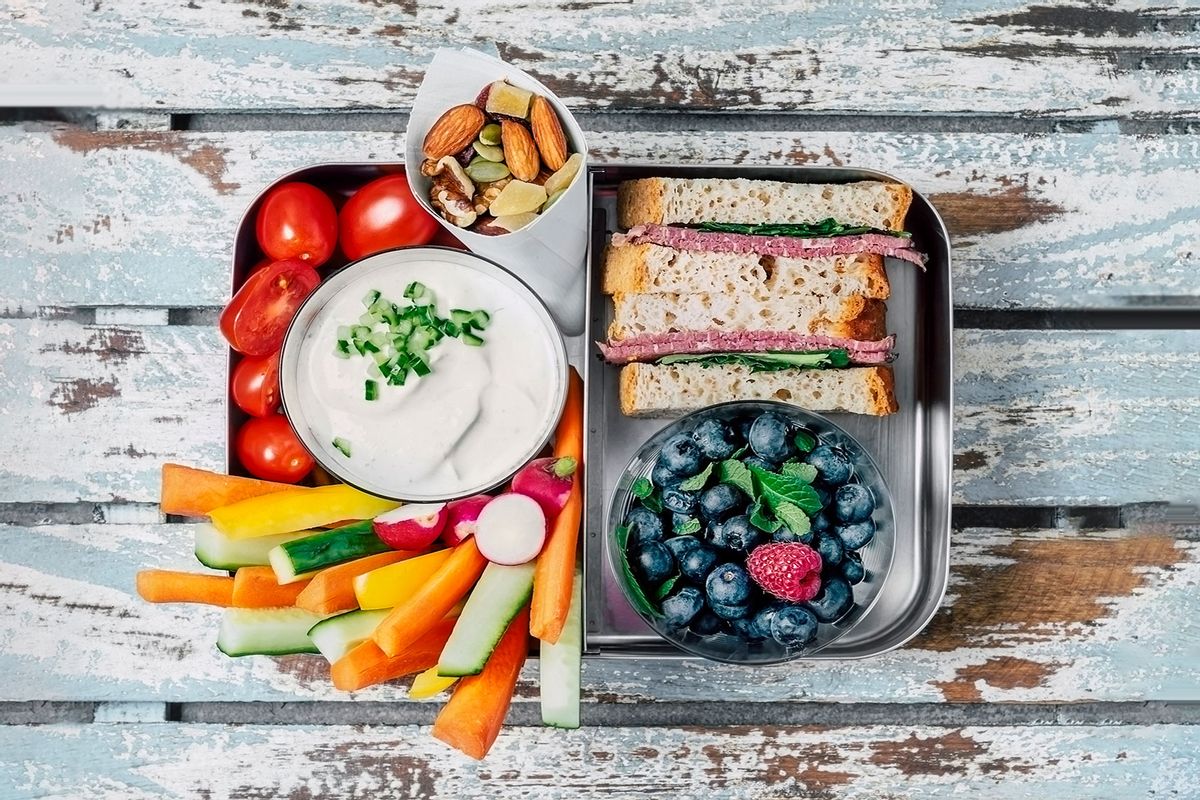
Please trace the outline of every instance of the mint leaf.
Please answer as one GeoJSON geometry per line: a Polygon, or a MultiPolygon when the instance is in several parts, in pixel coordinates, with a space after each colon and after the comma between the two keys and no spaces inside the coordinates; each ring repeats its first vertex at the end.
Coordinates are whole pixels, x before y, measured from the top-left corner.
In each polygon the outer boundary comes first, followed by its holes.
{"type": "Polygon", "coordinates": [[[639,612],[655,616],[659,613],[646,597],[644,591],[634,575],[628,560],[627,545],[630,531],[628,527],[623,525],[616,528],[615,535],[620,554],[620,560],[621,572],[630,602],[639,612]]]}
{"type": "Polygon", "coordinates": [[[752,474],[745,464],[740,461],[731,458],[721,462],[718,471],[719,482],[731,484],[739,488],[749,497],[753,498],[755,493],[752,474]]]}
{"type": "Polygon", "coordinates": [[[655,493],[641,499],[641,504],[650,511],[656,514],[661,513],[663,509],[661,498],[655,493]]]}
{"type": "Polygon", "coordinates": [[[756,479],[762,495],[770,507],[777,512],[782,503],[791,503],[807,513],[815,515],[821,508],[821,501],[815,490],[808,484],[795,477],[773,473],[756,466],[750,466],[749,469],[756,479]]]}
{"type": "Polygon", "coordinates": [[[655,598],[660,602],[666,598],[670,593],[678,580],[680,576],[676,574],[662,583],[655,593],[655,598]]]}
{"type": "Polygon", "coordinates": [[[783,524],[779,519],[775,519],[770,513],[761,499],[755,502],[749,518],[751,524],[755,527],[767,533],[775,533],[783,524]]]}
{"type": "Polygon", "coordinates": [[[631,493],[636,497],[643,500],[653,494],[654,488],[652,483],[648,478],[642,477],[634,481],[631,487],[631,493]]]}
{"type": "Polygon", "coordinates": [[[809,516],[798,507],[790,503],[782,503],[775,510],[777,515],[793,534],[803,540],[811,534],[811,522],[809,516]]]}
{"type": "Polygon", "coordinates": [[[696,491],[702,489],[713,471],[713,464],[711,461],[701,472],[687,479],[680,483],[678,488],[682,491],[696,491]]]}
{"type": "Polygon", "coordinates": [[[797,432],[794,438],[794,442],[799,451],[803,453],[811,452],[817,446],[817,441],[816,437],[807,431],[802,430],[797,432]]]}
{"type": "Polygon", "coordinates": [[[786,476],[797,478],[805,483],[811,484],[816,478],[818,473],[816,468],[809,464],[798,462],[788,462],[782,465],[781,472],[786,476]]]}
{"type": "Polygon", "coordinates": [[[702,525],[697,519],[689,517],[684,522],[673,525],[673,533],[676,535],[691,535],[697,533],[702,529],[702,525]]]}

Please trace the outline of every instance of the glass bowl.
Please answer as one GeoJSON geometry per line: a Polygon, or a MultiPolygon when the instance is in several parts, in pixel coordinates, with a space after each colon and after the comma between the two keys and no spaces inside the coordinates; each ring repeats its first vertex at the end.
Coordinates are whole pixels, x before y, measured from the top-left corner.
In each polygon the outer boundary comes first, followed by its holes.
{"type": "MultiPolygon", "coordinates": [[[[609,563],[629,604],[659,636],[687,653],[715,661],[738,664],[774,664],[810,656],[850,631],[869,611],[877,599],[892,564],[894,537],[894,516],[890,492],[871,456],[851,435],[825,417],[782,402],[764,401],[739,401],[712,406],[680,418],[650,437],[629,461],[614,491],[607,517],[609,563]],[[866,576],[853,587],[853,606],[832,623],[819,623],[816,637],[804,645],[785,646],[772,639],[750,642],[735,634],[728,625],[719,633],[703,636],[686,627],[679,629],[667,625],[657,609],[648,610],[634,598],[640,590],[620,543],[619,529],[638,498],[633,491],[640,478],[649,480],[665,441],[679,433],[691,433],[701,422],[713,418],[731,422],[772,410],[789,420],[793,433],[804,429],[817,438],[817,446],[828,445],[845,450],[854,468],[849,483],[859,483],[871,491],[877,504],[871,518],[877,527],[874,538],[858,550],[866,576]]],[[[653,590],[641,592],[651,606],[658,606],[653,590]]],[[[717,562],[743,560],[727,552],[717,562]]],[[[666,526],[667,539],[672,535],[670,524],[666,526]]],[[[824,489],[819,478],[813,485],[824,489]]],[[[676,586],[686,585],[682,578],[676,586]]]]}

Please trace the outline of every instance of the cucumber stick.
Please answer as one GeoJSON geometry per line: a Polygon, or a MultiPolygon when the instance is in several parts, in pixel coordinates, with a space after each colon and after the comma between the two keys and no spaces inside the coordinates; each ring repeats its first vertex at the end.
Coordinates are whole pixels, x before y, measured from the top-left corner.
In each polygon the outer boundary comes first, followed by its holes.
{"type": "Polygon", "coordinates": [[[582,575],[577,571],[574,578],[571,604],[567,618],[559,639],[555,644],[541,641],[539,655],[539,678],[542,720],[545,725],[561,728],[574,729],[580,727],[580,698],[582,639],[582,575]]]}
{"type": "Polygon", "coordinates": [[[327,567],[390,550],[374,533],[371,520],[366,520],[277,545],[269,553],[270,564],[274,570],[278,581],[281,585],[304,579],[311,573],[327,567]]]}
{"type": "Polygon", "coordinates": [[[479,674],[511,621],[528,601],[532,593],[535,563],[518,565],[488,564],[470,595],[456,624],[439,658],[438,674],[447,677],[479,674]]]}
{"type": "Polygon", "coordinates": [[[258,609],[230,608],[225,610],[218,633],[217,647],[228,656],[263,655],[278,655],[300,653],[314,653],[318,651],[307,633],[322,617],[298,608],[280,608],[258,609]]]}
{"type": "Polygon", "coordinates": [[[337,661],[351,649],[369,637],[382,619],[388,615],[391,609],[381,609],[368,611],[350,611],[320,621],[308,631],[308,636],[319,651],[330,663],[337,661]]]}
{"type": "Polygon", "coordinates": [[[269,566],[269,553],[271,549],[284,543],[312,536],[317,531],[307,530],[264,537],[245,539],[234,539],[226,536],[210,524],[197,525],[195,536],[195,555],[201,563],[212,569],[232,571],[245,566],[269,566]]]}

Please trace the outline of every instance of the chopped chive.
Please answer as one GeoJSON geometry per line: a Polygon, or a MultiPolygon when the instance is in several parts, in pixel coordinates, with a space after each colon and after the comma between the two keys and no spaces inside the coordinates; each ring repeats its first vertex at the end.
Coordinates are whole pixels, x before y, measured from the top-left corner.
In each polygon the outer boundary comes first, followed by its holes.
{"type": "Polygon", "coordinates": [[[335,437],[332,441],[332,445],[343,454],[347,458],[351,458],[351,446],[349,441],[341,437],[335,437]]]}
{"type": "Polygon", "coordinates": [[[474,315],[474,312],[464,309],[455,308],[450,310],[450,316],[451,320],[460,326],[470,321],[474,315]]]}
{"type": "Polygon", "coordinates": [[[419,282],[413,281],[404,290],[403,296],[408,299],[414,299],[425,293],[426,287],[419,282]]]}
{"type": "Polygon", "coordinates": [[[375,401],[378,397],[378,385],[375,380],[367,379],[364,384],[364,396],[366,401],[375,401]]]}
{"type": "Polygon", "coordinates": [[[372,289],[366,293],[363,299],[363,305],[369,308],[377,301],[380,299],[382,293],[377,290],[372,289]]]}
{"type": "Polygon", "coordinates": [[[484,345],[484,340],[480,337],[468,332],[463,332],[461,339],[465,345],[477,347],[484,345]]]}
{"type": "Polygon", "coordinates": [[[485,311],[481,309],[474,312],[472,319],[472,325],[480,330],[485,330],[490,322],[490,315],[485,311]]]}
{"type": "Polygon", "coordinates": [[[339,339],[336,344],[335,349],[335,354],[338,358],[347,359],[351,357],[350,343],[344,339],[339,339]]]}
{"type": "Polygon", "coordinates": [[[418,376],[424,376],[430,374],[431,368],[425,360],[418,358],[412,366],[414,373],[418,376]]]}

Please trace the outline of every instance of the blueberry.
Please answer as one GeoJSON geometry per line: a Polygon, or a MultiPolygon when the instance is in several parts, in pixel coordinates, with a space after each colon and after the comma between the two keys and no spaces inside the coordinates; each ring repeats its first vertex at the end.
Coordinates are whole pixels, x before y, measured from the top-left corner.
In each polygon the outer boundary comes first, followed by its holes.
{"type": "Polygon", "coordinates": [[[662,541],[664,534],[664,526],[661,518],[644,507],[636,506],[626,516],[624,524],[630,531],[630,541],[642,545],[651,542],[662,541]]]}
{"type": "Polygon", "coordinates": [[[876,531],[876,527],[873,521],[869,520],[836,527],[836,533],[847,550],[856,550],[862,547],[872,540],[876,531]]]}
{"type": "Polygon", "coordinates": [[[672,512],[670,515],[670,522],[673,530],[678,529],[690,521],[695,521],[695,514],[683,514],[672,512]]]}
{"type": "Polygon", "coordinates": [[[699,497],[699,491],[685,491],[675,488],[667,488],[662,491],[662,504],[668,510],[680,514],[689,515],[693,513],[697,505],[699,497]]]}
{"type": "Polygon", "coordinates": [[[719,483],[706,490],[701,494],[699,504],[701,513],[710,524],[721,521],[732,515],[736,509],[744,505],[747,499],[743,493],[736,487],[730,484],[719,483]]]}
{"type": "Polygon", "coordinates": [[[651,474],[651,480],[654,485],[661,489],[677,486],[687,476],[680,476],[676,474],[659,462],[655,464],[651,474]]]}
{"type": "Polygon", "coordinates": [[[637,569],[648,585],[656,586],[671,576],[675,568],[674,560],[669,550],[662,544],[658,542],[648,542],[640,547],[636,554],[635,561],[637,569]]]}
{"type": "Polygon", "coordinates": [[[650,542],[662,542],[662,518],[654,512],[636,505],[625,517],[625,527],[629,529],[629,541],[638,546],[646,545],[650,542]]]}
{"type": "Polygon", "coordinates": [[[704,608],[704,601],[701,592],[693,587],[685,587],[664,599],[661,608],[665,624],[671,628],[681,628],[687,625],[704,608]]]}
{"type": "Polygon", "coordinates": [[[845,523],[856,523],[869,519],[874,510],[874,498],[870,490],[860,484],[847,484],[838,488],[834,496],[834,506],[836,518],[845,523]]]}
{"type": "Polygon", "coordinates": [[[711,541],[717,547],[746,554],[763,541],[763,534],[760,530],[752,526],[748,516],[744,515],[732,517],[721,523],[714,525],[710,530],[711,541]]]}
{"type": "Polygon", "coordinates": [[[865,577],[865,569],[862,563],[861,558],[857,553],[852,552],[847,553],[843,561],[840,565],[840,572],[847,582],[853,585],[862,581],[865,577]]]}
{"type": "Polygon", "coordinates": [[[749,431],[748,442],[752,451],[760,457],[777,462],[785,460],[795,450],[789,436],[789,422],[781,415],[774,412],[765,412],[754,422],[749,431]]]}
{"type": "Polygon", "coordinates": [[[779,608],[772,616],[770,622],[770,634],[776,641],[785,646],[792,647],[806,644],[815,639],[818,629],[817,619],[812,612],[802,607],[789,605],[779,608]]]}
{"type": "Polygon", "coordinates": [[[665,540],[664,545],[671,553],[677,563],[681,563],[683,559],[691,550],[699,547],[703,547],[703,543],[697,538],[693,536],[675,536],[665,540]]]}
{"type": "MultiPolygon", "coordinates": [[[[785,525],[781,525],[775,532],[771,534],[771,541],[777,543],[786,543],[804,541],[785,525]]],[[[811,534],[805,538],[811,540],[811,534]]]]}
{"type": "Polygon", "coordinates": [[[691,621],[690,630],[700,636],[709,636],[718,633],[724,626],[724,621],[711,611],[702,611],[691,621]]]}
{"type": "Polygon", "coordinates": [[[734,563],[726,563],[718,566],[709,573],[705,582],[705,588],[709,602],[715,609],[718,604],[728,606],[745,604],[750,597],[751,585],[749,575],[743,567],[734,563]]]}
{"type": "Polygon", "coordinates": [[[838,577],[831,577],[824,584],[820,593],[806,604],[819,621],[828,623],[836,621],[848,611],[853,604],[853,595],[851,587],[845,579],[838,577]]]}
{"type": "Polygon", "coordinates": [[[746,617],[750,610],[750,605],[747,603],[732,605],[710,602],[710,605],[714,614],[723,619],[728,620],[733,620],[746,617]]]}
{"type": "Polygon", "coordinates": [[[806,461],[818,470],[819,478],[827,484],[833,486],[844,484],[850,478],[852,471],[852,465],[848,456],[843,449],[826,445],[817,446],[807,457],[806,461]]]}
{"type": "Polygon", "coordinates": [[[778,464],[767,460],[759,456],[750,456],[742,461],[748,468],[754,466],[766,471],[773,472],[778,470],[778,464]]]}
{"type": "Polygon", "coordinates": [[[695,547],[690,549],[679,558],[679,565],[681,573],[688,579],[696,583],[703,583],[718,560],[716,552],[702,543],[695,547]]]}
{"type": "Polygon", "coordinates": [[[737,434],[722,419],[710,418],[701,422],[692,432],[692,436],[698,445],[704,457],[710,460],[717,461],[729,458],[739,447],[737,434]]]}
{"type": "Polygon", "coordinates": [[[845,555],[845,547],[842,541],[837,535],[828,532],[819,535],[815,538],[813,546],[820,555],[825,565],[838,565],[845,555]]]}
{"type": "Polygon", "coordinates": [[[745,618],[734,620],[732,626],[735,632],[748,641],[759,641],[771,638],[771,620],[782,605],[772,604],[761,609],[745,618]]]}
{"type": "Polygon", "coordinates": [[[687,477],[700,472],[702,465],[702,456],[699,446],[689,435],[681,433],[673,436],[667,440],[663,446],[658,458],[658,463],[677,476],[687,477]]]}
{"type": "Polygon", "coordinates": [[[812,532],[819,534],[831,530],[833,526],[826,512],[822,510],[810,518],[812,532]]]}

